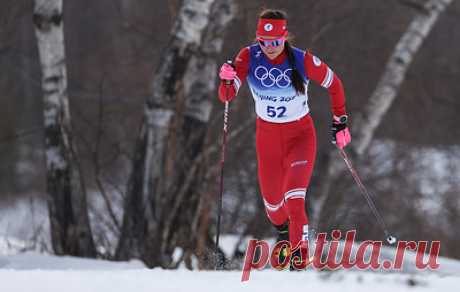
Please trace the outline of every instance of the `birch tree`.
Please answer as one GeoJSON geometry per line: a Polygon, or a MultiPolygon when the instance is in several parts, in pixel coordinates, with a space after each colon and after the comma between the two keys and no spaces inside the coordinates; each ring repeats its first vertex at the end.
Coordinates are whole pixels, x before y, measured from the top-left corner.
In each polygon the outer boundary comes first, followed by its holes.
{"type": "MultiPolygon", "coordinates": [[[[420,48],[441,14],[445,11],[447,7],[451,4],[452,0],[428,0],[420,9],[420,11],[414,18],[396,45],[391,56],[387,62],[385,69],[378,83],[376,88],[365,106],[363,111],[355,116],[352,131],[353,140],[351,144],[351,149],[352,155],[356,158],[363,157],[369,146],[375,134],[376,130],[381,123],[388,110],[398,96],[399,91],[405,79],[406,73],[420,48]]],[[[320,179],[322,186],[320,192],[321,196],[314,202],[313,209],[313,222],[317,227],[324,217],[323,215],[325,206],[328,206],[331,200],[341,200],[332,195],[331,187],[336,182],[338,178],[346,175],[344,162],[334,153],[330,153],[326,170],[320,179]]]]}
{"type": "Polygon", "coordinates": [[[42,75],[46,161],[47,203],[48,202],[52,244],[56,254],[69,254],[78,256],[95,257],[95,250],[90,227],[87,209],[86,195],[82,176],[80,172],[77,154],[73,139],[67,92],[67,78],[64,46],[63,17],[62,10],[63,0],[35,0],[33,19],[39,52],[42,75]]]}
{"type": "Polygon", "coordinates": [[[211,110],[211,99],[215,94],[215,75],[217,71],[215,56],[222,48],[222,32],[234,13],[234,1],[212,0],[185,0],[181,6],[171,33],[171,39],[153,81],[153,93],[146,103],[142,128],[136,146],[132,172],[128,185],[122,232],[116,255],[118,259],[141,258],[150,266],[169,266],[175,245],[193,246],[193,236],[191,236],[192,219],[197,216],[197,206],[199,199],[194,191],[197,184],[194,180],[199,168],[191,163],[202,150],[211,110]]]}

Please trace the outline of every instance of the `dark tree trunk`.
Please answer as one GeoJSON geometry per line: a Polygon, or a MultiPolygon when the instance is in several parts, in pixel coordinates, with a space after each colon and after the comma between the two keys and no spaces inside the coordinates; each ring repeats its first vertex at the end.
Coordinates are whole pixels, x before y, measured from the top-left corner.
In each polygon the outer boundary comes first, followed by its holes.
{"type": "Polygon", "coordinates": [[[195,187],[197,183],[193,179],[199,168],[195,158],[202,152],[211,106],[211,99],[215,92],[215,73],[217,69],[213,55],[221,49],[221,45],[212,44],[212,49],[208,47],[209,35],[221,38],[220,34],[233,13],[233,1],[209,1],[184,1],[175,23],[170,44],[155,75],[153,93],[146,103],[144,120],[137,144],[133,169],[128,188],[122,233],[116,255],[117,259],[141,258],[150,266],[170,266],[172,253],[177,244],[190,246],[194,237],[184,238],[178,234],[187,234],[190,230],[195,209],[199,200],[191,190],[195,187]],[[183,205],[191,201],[195,202],[184,209],[183,205]],[[211,27],[216,30],[216,34],[210,34],[211,27]],[[217,17],[218,12],[222,18],[217,17]]]}

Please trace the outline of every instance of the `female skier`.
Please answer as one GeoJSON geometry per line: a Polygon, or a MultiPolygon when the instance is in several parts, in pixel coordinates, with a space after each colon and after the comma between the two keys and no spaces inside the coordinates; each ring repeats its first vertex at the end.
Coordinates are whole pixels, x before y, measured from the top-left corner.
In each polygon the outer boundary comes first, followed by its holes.
{"type": "Polygon", "coordinates": [[[313,80],[328,90],[331,100],[332,120],[332,142],[342,149],[352,140],[347,125],[344,89],[338,76],[323,62],[317,57],[310,53],[291,46],[288,40],[287,19],[285,12],[277,10],[264,10],[259,17],[256,34],[257,42],[240,50],[233,65],[223,63],[219,75],[221,82],[219,88],[219,97],[222,102],[231,101],[237,94],[245,78],[254,98],[257,117],[256,126],[256,144],[259,186],[269,220],[278,230],[278,240],[289,240],[292,248],[298,247],[301,242],[308,239],[308,220],[305,209],[305,198],[314,165],[316,153],[316,135],[308,104],[308,81],[313,80]]]}

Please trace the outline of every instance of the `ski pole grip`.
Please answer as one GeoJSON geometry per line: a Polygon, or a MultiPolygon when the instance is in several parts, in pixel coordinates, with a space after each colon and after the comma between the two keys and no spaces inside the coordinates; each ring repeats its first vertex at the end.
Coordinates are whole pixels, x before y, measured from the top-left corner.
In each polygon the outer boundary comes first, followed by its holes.
{"type": "MultiPolygon", "coordinates": [[[[232,60],[230,59],[229,59],[225,62],[228,64],[234,68],[235,68],[235,67],[232,60]]],[[[225,85],[229,86],[231,85],[233,81],[231,80],[225,80],[225,85]]]]}

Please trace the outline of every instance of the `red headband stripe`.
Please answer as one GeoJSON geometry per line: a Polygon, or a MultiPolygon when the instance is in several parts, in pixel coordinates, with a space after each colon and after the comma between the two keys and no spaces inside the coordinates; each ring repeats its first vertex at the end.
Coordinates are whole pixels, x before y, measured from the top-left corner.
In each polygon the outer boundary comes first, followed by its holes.
{"type": "Polygon", "coordinates": [[[265,36],[278,37],[285,36],[287,33],[287,21],[284,19],[268,19],[260,18],[258,23],[257,30],[256,32],[257,36],[265,36]]]}

